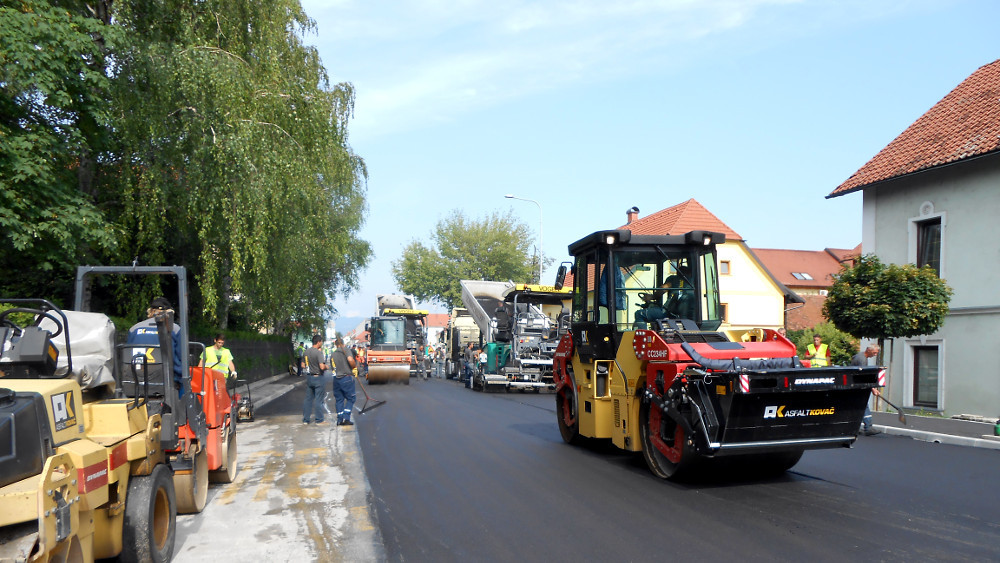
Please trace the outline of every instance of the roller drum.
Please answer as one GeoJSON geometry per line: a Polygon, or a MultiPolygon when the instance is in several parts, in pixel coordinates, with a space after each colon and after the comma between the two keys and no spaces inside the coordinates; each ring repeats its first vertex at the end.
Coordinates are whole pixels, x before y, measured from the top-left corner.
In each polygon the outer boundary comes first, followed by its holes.
{"type": "Polygon", "coordinates": [[[369,365],[367,377],[367,381],[374,384],[389,383],[406,383],[409,379],[409,364],[395,364],[393,365],[369,365]]]}

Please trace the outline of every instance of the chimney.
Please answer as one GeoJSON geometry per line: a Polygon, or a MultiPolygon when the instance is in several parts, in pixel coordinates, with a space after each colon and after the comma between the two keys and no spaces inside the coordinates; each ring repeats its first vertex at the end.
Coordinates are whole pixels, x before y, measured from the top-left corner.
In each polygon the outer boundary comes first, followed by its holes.
{"type": "Polygon", "coordinates": [[[637,218],[639,211],[638,207],[634,206],[627,210],[627,225],[630,224],[637,218]]]}

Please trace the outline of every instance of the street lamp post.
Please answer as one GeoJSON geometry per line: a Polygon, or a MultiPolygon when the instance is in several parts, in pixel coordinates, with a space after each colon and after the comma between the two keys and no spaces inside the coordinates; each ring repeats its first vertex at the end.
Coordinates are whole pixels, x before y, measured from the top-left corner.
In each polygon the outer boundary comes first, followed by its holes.
{"type": "Polygon", "coordinates": [[[543,262],[544,257],[542,248],[543,232],[543,220],[542,207],[537,201],[530,199],[517,197],[511,194],[506,194],[504,197],[508,199],[512,199],[530,202],[535,204],[539,210],[540,221],[539,234],[539,246],[538,250],[539,258],[539,274],[538,283],[542,284],[543,262]]]}

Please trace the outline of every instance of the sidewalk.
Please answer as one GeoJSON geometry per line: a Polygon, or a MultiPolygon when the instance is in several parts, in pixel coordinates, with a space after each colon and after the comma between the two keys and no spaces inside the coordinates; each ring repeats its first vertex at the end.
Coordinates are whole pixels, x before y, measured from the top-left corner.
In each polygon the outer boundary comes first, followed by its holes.
{"type": "MultiPolygon", "coordinates": [[[[328,442],[326,446],[310,453],[310,457],[329,455],[330,459],[305,468],[300,467],[287,472],[301,477],[316,469],[339,469],[347,484],[343,499],[334,503],[347,510],[346,514],[337,513],[336,508],[324,507],[324,521],[331,525],[340,522],[338,532],[326,538],[329,552],[313,560],[354,561],[385,561],[382,539],[375,521],[374,510],[369,499],[371,489],[364,471],[359,437],[355,427],[329,425],[324,427],[307,426],[296,423],[293,435],[283,442],[287,446],[298,434],[318,431],[328,442]]],[[[276,400],[305,383],[305,377],[281,373],[249,384],[255,410],[276,400]]],[[[237,547],[224,542],[209,542],[213,549],[223,549],[216,557],[205,557],[205,550],[198,551],[198,560],[231,560],[237,547]]],[[[286,551],[276,560],[293,560],[298,559],[286,551]]],[[[323,494],[331,494],[342,490],[338,487],[326,487],[323,494]]],[[[256,546],[258,558],[268,559],[256,546]]],[[[316,501],[309,494],[303,502],[316,501]]],[[[255,541],[247,540],[246,545],[257,546],[255,541]]],[[[289,460],[303,456],[286,456],[289,460]]],[[[226,525],[233,520],[225,517],[226,525]]],[[[238,392],[246,392],[245,385],[238,392]]],[[[258,481],[268,480],[262,476],[258,481]]],[[[233,534],[227,531],[223,536],[233,534]]]]}
{"type": "MultiPolygon", "coordinates": [[[[302,425],[298,408],[290,408],[272,416],[257,416],[254,422],[239,425],[238,475],[232,483],[209,487],[209,501],[202,513],[178,515],[174,559],[178,563],[197,563],[205,561],[386,561],[385,550],[370,499],[371,490],[364,471],[357,427],[302,425]]],[[[258,409],[303,386],[305,379],[283,373],[252,383],[250,393],[258,409]]]]}
{"type": "MultiPolygon", "coordinates": [[[[250,384],[250,394],[255,409],[265,405],[279,398],[304,382],[304,378],[293,376],[285,372],[260,380],[254,382],[250,384]]],[[[236,392],[241,394],[246,391],[246,387],[241,385],[236,392]]]]}
{"type": "Polygon", "coordinates": [[[990,423],[948,418],[906,415],[906,425],[899,421],[897,413],[873,412],[873,425],[875,429],[889,435],[907,436],[917,440],[953,445],[976,447],[1000,450],[1000,437],[994,436],[994,425],[990,423]]]}

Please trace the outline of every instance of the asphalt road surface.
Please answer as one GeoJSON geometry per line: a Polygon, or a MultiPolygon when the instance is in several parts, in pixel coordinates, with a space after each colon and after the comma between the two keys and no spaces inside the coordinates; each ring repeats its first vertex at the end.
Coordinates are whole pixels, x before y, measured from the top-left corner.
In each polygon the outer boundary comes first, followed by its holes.
{"type": "Polygon", "coordinates": [[[640,457],[604,447],[576,447],[563,444],[556,424],[553,394],[485,393],[470,391],[454,381],[434,379],[402,385],[369,386],[369,393],[387,404],[357,418],[365,468],[387,559],[391,561],[651,561],[655,560],[742,561],[804,560],[819,561],[1000,561],[1000,452],[922,442],[884,435],[860,438],[854,448],[807,452],[793,470],[778,478],[758,479],[734,475],[731,479],[682,484],[660,481],[649,472],[640,457]]]}

